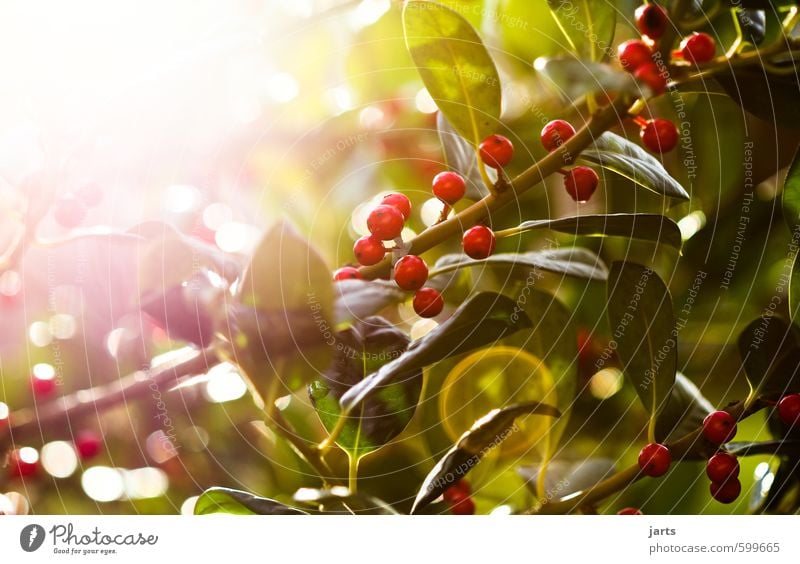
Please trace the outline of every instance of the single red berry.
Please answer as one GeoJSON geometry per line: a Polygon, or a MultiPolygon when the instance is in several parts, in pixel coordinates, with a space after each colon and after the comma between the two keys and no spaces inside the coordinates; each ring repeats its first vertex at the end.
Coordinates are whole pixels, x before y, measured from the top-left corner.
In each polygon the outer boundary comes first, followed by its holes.
{"type": "Polygon", "coordinates": [[[705,63],[711,61],[714,57],[716,53],[716,45],[715,41],[710,35],[703,33],[695,33],[684,38],[680,45],[681,53],[684,59],[695,64],[705,63]]]}
{"type": "Polygon", "coordinates": [[[672,121],[661,118],[656,118],[648,121],[642,128],[640,134],[643,143],[651,152],[658,153],[665,153],[673,150],[678,143],[679,133],[678,129],[672,121]]]}
{"type": "Polygon", "coordinates": [[[703,422],[703,434],[708,441],[716,445],[721,445],[733,439],[737,430],[736,420],[727,411],[715,411],[706,416],[703,422]]]}
{"type": "Polygon", "coordinates": [[[7,404],[3,402],[0,402],[0,431],[8,425],[10,414],[10,410],[7,404]]]}
{"type": "Polygon", "coordinates": [[[648,3],[638,7],[635,11],[635,16],[637,27],[642,34],[652,39],[657,39],[661,37],[666,29],[668,22],[668,16],[666,10],[660,6],[652,3],[648,3]]]}
{"type": "Polygon", "coordinates": [[[433,194],[444,203],[452,206],[460,200],[464,196],[466,188],[465,181],[462,176],[454,172],[446,171],[438,174],[433,178],[432,188],[433,194]]]}
{"type": "Polygon", "coordinates": [[[368,266],[376,264],[384,258],[386,251],[382,241],[374,237],[365,236],[360,238],[355,242],[353,250],[355,258],[361,265],[368,266]]]}
{"type": "Polygon", "coordinates": [[[380,204],[392,206],[398,209],[406,221],[410,217],[412,208],[410,200],[404,194],[396,193],[387,194],[382,200],[380,204]]]}
{"type": "Polygon", "coordinates": [[[444,501],[451,503],[459,500],[470,496],[471,490],[468,483],[464,480],[459,480],[451,485],[448,489],[444,491],[443,496],[444,501]]]}
{"type": "Polygon", "coordinates": [[[393,206],[381,204],[377,206],[369,215],[367,221],[367,226],[371,234],[376,238],[382,240],[392,240],[398,237],[401,233],[404,226],[404,217],[400,210],[393,206]]]}
{"type": "Polygon", "coordinates": [[[48,374],[47,377],[41,377],[34,374],[31,379],[31,388],[34,395],[39,398],[43,398],[51,395],[56,390],[57,384],[54,376],[48,374]]]}
{"type": "Polygon", "coordinates": [[[800,394],[790,394],[781,399],[778,405],[778,411],[781,421],[785,424],[789,426],[800,424],[800,394]]]}
{"type": "Polygon", "coordinates": [[[653,477],[658,477],[664,475],[668,470],[671,463],[671,456],[667,447],[661,444],[653,443],[649,443],[639,452],[638,463],[643,473],[648,476],[653,477]]]}
{"type": "Polygon", "coordinates": [[[512,160],[514,149],[512,142],[507,138],[499,134],[495,134],[488,137],[481,142],[479,146],[479,152],[481,160],[487,165],[493,168],[500,168],[505,166],[512,160]]]}
{"type": "Polygon", "coordinates": [[[623,42],[618,48],[618,57],[621,65],[627,72],[634,72],[643,65],[649,63],[653,63],[651,47],[641,40],[634,39],[623,42]]]}
{"type": "Polygon", "coordinates": [[[39,464],[39,454],[34,448],[28,447],[22,447],[11,452],[9,463],[9,472],[11,476],[20,477],[27,477],[32,476],[37,473],[39,464]]]}
{"type": "Polygon", "coordinates": [[[617,515],[643,515],[642,511],[640,509],[632,507],[628,507],[622,509],[617,512],[617,515]]]}
{"type": "Polygon", "coordinates": [[[709,459],[706,468],[706,474],[712,482],[722,483],[730,479],[737,478],[739,474],[740,468],[737,458],[729,453],[722,452],[718,452],[709,459]]]}
{"type": "Polygon", "coordinates": [[[71,229],[80,225],[85,218],[87,211],[86,205],[80,200],[72,195],[65,195],[56,200],[54,211],[54,218],[58,224],[67,229],[71,229]]]}
{"type": "Polygon", "coordinates": [[[739,480],[734,478],[723,483],[711,482],[710,487],[710,492],[713,498],[719,502],[725,504],[731,503],[737,499],[741,492],[741,484],[739,480]]]}
{"type": "Polygon", "coordinates": [[[482,225],[477,225],[465,231],[462,240],[462,244],[465,254],[474,259],[484,259],[490,256],[493,252],[495,248],[496,240],[494,233],[490,228],[482,225]]]}
{"type": "Polygon", "coordinates": [[[76,451],[82,460],[88,460],[98,455],[101,451],[103,442],[101,436],[95,432],[91,431],[81,431],[75,439],[74,443],[76,451]]]}
{"type": "Polygon", "coordinates": [[[576,166],[567,172],[564,181],[564,187],[568,194],[577,202],[585,202],[589,200],[597,188],[599,181],[599,176],[592,168],[585,166],[576,166]]]}
{"type": "Polygon", "coordinates": [[[540,135],[540,139],[543,146],[548,152],[552,152],[572,137],[576,132],[573,126],[568,122],[564,120],[553,120],[546,124],[543,128],[540,135]]]}
{"type": "Polygon", "coordinates": [[[666,91],[667,81],[666,77],[662,75],[661,71],[655,63],[645,63],[638,68],[634,73],[635,78],[646,85],[653,93],[655,96],[663,93],[666,91]]]}
{"type": "Polygon", "coordinates": [[[455,491],[450,496],[449,502],[451,506],[451,513],[455,515],[473,515],[475,512],[475,505],[470,495],[461,491],[455,491]]]}
{"type": "Polygon", "coordinates": [[[432,288],[422,288],[415,293],[413,301],[413,306],[414,310],[420,317],[427,318],[431,318],[440,314],[444,306],[444,302],[440,293],[436,290],[432,288]]]}
{"type": "Polygon", "coordinates": [[[407,291],[416,291],[423,287],[428,278],[428,268],[424,260],[418,256],[414,255],[406,255],[398,260],[394,267],[394,278],[399,287],[407,291]]]}
{"type": "Polygon", "coordinates": [[[94,182],[90,182],[85,184],[76,191],[76,197],[85,204],[87,208],[97,207],[102,202],[103,196],[103,191],[99,184],[94,182]]]}
{"type": "Polygon", "coordinates": [[[354,267],[349,266],[345,266],[335,271],[333,277],[333,281],[352,280],[363,279],[363,277],[358,269],[354,267]]]}

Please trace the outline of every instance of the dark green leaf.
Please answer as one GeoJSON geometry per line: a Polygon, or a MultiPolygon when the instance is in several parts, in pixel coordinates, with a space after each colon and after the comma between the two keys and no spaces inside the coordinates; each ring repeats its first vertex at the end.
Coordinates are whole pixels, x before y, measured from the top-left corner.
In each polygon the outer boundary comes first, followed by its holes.
{"type": "Polygon", "coordinates": [[[335,283],[334,287],[336,294],[336,298],[334,306],[334,320],[337,325],[347,323],[373,315],[392,304],[403,301],[407,296],[396,284],[378,280],[374,281],[356,280],[346,280],[335,283]]]}
{"type": "Polygon", "coordinates": [[[360,493],[351,493],[347,488],[339,486],[328,489],[300,488],[295,494],[294,498],[296,502],[315,507],[322,513],[332,513],[378,515],[394,515],[399,514],[389,504],[377,498],[360,493]]]}
{"type": "Polygon", "coordinates": [[[407,45],[427,89],[439,108],[458,133],[476,146],[486,137],[496,131],[501,109],[501,87],[497,70],[491,57],[473,27],[458,12],[434,2],[411,0],[404,7],[403,20],[407,45]]]}
{"type": "Polygon", "coordinates": [[[525,313],[521,312],[513,300],[503,295],[488,292],[475,295],[454,312],[451,317],[422,338],[414,342],[403,355],[389,363],[354,386],[341,397],[340,403],[343,411],[350,412],[365,400],[396,380],[401,376],[415,371],[448,357],[453,356],[491,344],[506,336],[522,329],[528,329],[532,326],[531,321],[525,313]]]}
{"type": "Polygon", "coordinates": [[[800,318],[798,318],[800,303],[800,253],[797,253],[793,261],[788,292],[789,310],[790,319],[795,323],[800,322],[800,318]]]}
{"type": "Polygon", "coordinates": [[[616,92],[633,94],[637,96],[641,95],[642,90],[630,74],[604,63],[577,60],[572,58],[539,58],[534,63],[535,70],[548,81],[549,85],[564,99],[570,101],[576,100],[590,92],[616,92]]]}
{"type": "Polygon", "coordinates": [[[797,373],[800,368],[800,333],[796,326],[787,324],[784,320],[774,315],[765,315],[754,320],[743,330],[738,339],[738,348],[751,389],[751,399],[764,394],[780,394],[790,390],[796,390],[800,385],[800,380],[797,373]]]}
{"type": "Polygon", "coordinates": [[[195,506],[194,515],[202,515],[220,513],[239,515],[303,515],[305,512],[268,498],[259,497],[247,492],[221,487],[212,487],[204,492],[198,499],[195,506]]]}
{"type": "Polygon", "coordinates": [[[799,234],[800,226],[800,149],[799,147],[788,170],[786,178],[784,182],[782,194],[782,209],[784,219],[792,235],[799,234]]]}
{"type": "Polygon", "coordinates": [[[664,408],[657,418],[656,431],[656,439],[662,444],[679,438],[700,427],[705,417],[715,409],[702,394],[694,383],[682,374],[677,373],[672,391],[664,408]]]}
{"type": "Polygon", "coordinates": [[[380,387],[360,404],[359,408],[348,415],[342,415],[338,399],[354,386],[363,381],[364,377],[377,371],[385,364],[400,357],[408,349],[409,338],[383,318],[369,317],[336,334],[335,359],[322,378],[309,385],[309,395],[320,419],[328,431],[332,431],[341,417],[346,417],[346,422],[336,440],[337,444],[357,459],[383,446],[403,431],[411,419],[418,403],[422,385],[422,368],[406,370],[399,374],[395,380],[380,387]]]}
{"type": "Polygon", "coordinates": [[[416,497],[411,513],[423,508],[435,500],[450,486],[464,477],[480,460],[484,455],[500,445],[511,433],[515,432],[515,418],[525,415],[536,415],[552,417],[560,417],[560,412],[554,407],[537,402],[527,402],[509,406],[501,409],[495,409],[474,423],[470,430],[466,431],[457,442],[439,461],[425,479],[416,497]]]}
{"type": "Polygon", "coordinates": [[[781,440],[758,442],[731,442],[726,444],[725,447],[728,452],[737,456],[747,456],[771,454],[800,456],[800,440],[796,439],[783,439],[781,440]]]}
{"type": "MultiPolygon", "coordinates": [[[[758,65],[737,68],[735,72],[724,75],[717,75],[717,80],[732,99],[753,115],[773,125],[779,125],[783,127],[800,127],[800,104],[796,103],[800,95],[800,85],[794,72],[787,75],[770,74],[758,65]]],[[[796,63],[790,61],[783,64],[788,68],[796,63]]]]}
{"type": "MultiPolygon", "coordinates": [[[[616,465],[614,460],[605,458],[591,458],[580,461],[573,461],[553,460],[548,463],[545,479],[545,501],[557,500],[578,492],[588,489],[608,477],[616,471],[616,465]]],[[[516,471],[525,481],[527,487],[535,494],[537,489],[536,485],[541,465],[520,466],[516,471]]]]}
{"type": "Polygon", "coordinates": [[[616,134],[609,132],[604,132],[598,139],[591,148],[582,152],[580,158],[603,167],[628,179],[640,186],[659,194],[672,198],[682,200],[688,200],[689,196],[681,185],[673,178],[669,174],[659,161],[639,146],[616,134]]]}
{"type": "Polygon", "coordinates": [[[614,56],[612,45],[615,29],[617,8],[614,3],[607,0],[548,0],[548,4],[554,17],[572,50],[577,56],[594,61],[601,60],[605,57],[610,58],[614,56]]]}
{"type": "Polygon", "coordinates": [[[608,285],[608,316],[613,338],[617,346],[616,350],[623,364],[623,371],[649,413],[655,414],[665,407],[672,391],[675,380],[677,357],[677,333],[673,315],[670,294],[664,283],[653,270],[631,262],[616,262],[612,264],[608,285]]]}
{"type": "Polygon", "coordinates": [[[764,10],[750,9],[737,10],[736,15],[742,34],[743,39],[755,45],[759,45],[763,42],[766,32],[766,14],[764,10]]]}
{"type": "Polygon", "coordinates": [[[437,127],[439,136],[443,149],[445,161],[450,169],[460,174],[466,180],[466,197],[473,200],[479,200],[489,193],[484,183],[477,165],[476,149],[460,135],[456,132],[441,112],[437,112],[437,127]]]}
{"type": "Polygon", "coordinates": [[[682,242],[680,230],[675,222],[661,214],[637,214],[622,213],[606,215],[602,214],[571,217],[549,220],[535,220],[523,222],[518,228],[521,232],[536,229],[549,229],[578,236],[620,236],[665,243],[674,247],[680,249],[682,242]]]}

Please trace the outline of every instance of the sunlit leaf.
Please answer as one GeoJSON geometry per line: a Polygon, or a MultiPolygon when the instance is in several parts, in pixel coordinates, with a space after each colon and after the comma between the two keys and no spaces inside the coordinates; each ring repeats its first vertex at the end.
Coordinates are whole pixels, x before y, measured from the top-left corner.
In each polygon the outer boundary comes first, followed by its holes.
{"type": "Polygon", "coordinates": [[[615,29],[617,9],[614,3],[607,0],[547,0],[553,16],[557,22],[571,49],[577,56],[595,61],[614,56],[612,45],[615,29]]]}
{"type": "Polygon", "coordinates": [[[483,181],[477,165],[477,156],[475,148],[459,134],[453,128],[441,112],[437,112],[437,129],[447,165],[452,170],[459,173],[466,180],[466,197],[475,200],[479,200],[488,194],[488,190],[483,181]]]}
{"type": "Polygon", "coordinates": [[[195,506],[194,515],[203,515],[221,513],[239,515],[303,515],[305,512],[268,498],[263,498],[247,492],[221,487],[212,487],[199,496],[195,506]]]}
{"type": "Polygon", "coordinates": [[[585,61],[569,58],[540,58],[535,61],[534,67],[537,72],[548,81],[551,88],[564,99],[570,101],[575,100],[591,92],[605,92],[627,93],[640,96],[643,91],[630,74],[604,63],[585,61]]]}

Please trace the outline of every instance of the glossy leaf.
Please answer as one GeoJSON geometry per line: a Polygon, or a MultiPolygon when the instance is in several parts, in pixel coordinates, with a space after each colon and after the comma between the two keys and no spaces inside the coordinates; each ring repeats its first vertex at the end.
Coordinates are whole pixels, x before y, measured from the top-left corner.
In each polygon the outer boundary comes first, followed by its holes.
{"type": "Polygon", "coordinates": [[[565,100],[573,101],[591,92],[611,92],[626,93],[640,96],[643,90],[630,74],[608,64],[578,60],[571,58],[538,58],[534,64],[535,70],[549,82],[549,86],[565,100]]]}
{"type": "Polygon", "coordinates": [[[451,485],[461,479],[480,461],[483,456],[498,446],[513,432],[516,418],[525,415],[537,415],[551,417],[560,417],[560,412],[554,407],[537,402],[527,402],[493,410],[477,421],[439,461],[425,479],[418,493],[412,508],[412,513],[423,508],[435,500],[451,485]]]}
{"type": "Polygon", "coordinates": [[[334,320],[337,325],[350,322],[374,315],[390,305],[406,300],[407,296],[396,284],[379,280],[372,281],[360,280],[342,280],[333,285],[336,295],[334,306],[334,320]]]}
{"type": "Polygon", "coordinates": [[[750,9],[743,9],[736,11],[736,15],[742,34],[743,39],[755,45],[760,45],[764,40],[766,33],[766,14],[764,10],[750,9]]]}
{"type": "Polygon", "coordinates": [[[694,383],[681,373],[677,373],[674,384],[668,400],[664,408],[657,418],[656,431],[656,439],[662,443],[678,439],[701,426],[704,418],[715,409],[694,383]]]}
{"type": "Polygon", "coordinates": [[[422,368],[406,369],[392,381],[376,389],[374,393],[360,404],[359,408],[348,415],[343,415],[338,400],[349,390],[389,361],[401,357],[408,347],[409,337],[381,317],[369,317],[336,334],[336,354],[331,366],[322,377],[309,385],[309,396],[320,419],[328,431],[333,431],[341,417],[346,417],[346,422],[337,439],[337,444],[357,459],[383,446],[403,431],[415,412],[422,386],[422,368]]]}
{"type": "Polygon", "coordinates": [[[459,173],[466,180],[466,197],[473,200],[479,200],[489,193],[478,170],[476,149],[457,132],[453,128],[441,112],[437,112],[437,128],[446,163],[451,170],[459,173]]]}
{"type": "Polygon", "coordinates": [[[404,375],[415,371],[446,358],[494,343],[500,339],[522,329],[528,329],[532,326],[531,321],[524,312],[517,312],[517,306],[513,300],[503,295],[488,292],[475,295],[455,311],[452,316],[419,340],[415,341],[402,356],[386,364],[377,371],[349,389],[341,398],[340,403],[343,411],[350,412],[365,400],[404,375]]]}
{"type": "Polygon", "coordinates": [[[497,70],[492,59],[475,30],[467,20],[454,10],[434,2],[411,0],[404,5],[403,20],[407,46],[428,91],[440,110],[459,134],[476,146],[486,137],[496,131],[501,109],[501,87],[497,70]]]}
{"type": "Polygon", "coordinates": [[[653,270],[631,262],[616,262],[612,264],[608,285],[608,317],[613,339],[617,346],[616,350],[622,363],[625,376],[635,389],[647,411],[652,414],[659,413],[671,396],[676,373],[677,357],[677,335],[670,294],[664,283],[653,270]]]}
{"type": "Polygon", "coordinates": [[[315,507],[320,513],[360,514],[365,515],[394,515],[399,514],[389,504],[377,498],[361,493],[350,492],[345,486],[335,486],[329,489],[301,488],[294,494],[294,500],[299,503],[315,507]]]}
{"type": "MultiPolygon", "coordinates": [[[[616,471],[616,465],[614,460],[605,458],[591,458],[579,461],[572,461],[554,460],[548,463],[545,481],[545,501],[557,500],[578,492],[588,489],[608,477],[616,471]]],[[[526,486],[536,495],[536,486],[541,465],[520,466],[516,471],[525,481],[526,486]]]]}
{"type": "Polygon", "coordinates": [[[789,390],[796,391],[800,388],[800,378],[797,373],[800,368],[800,331],[777,316],[772,315],[756,318],[740,333],[738,340],[738,347],[746,375],[751,388],[751,399],[763,394],[781,394],[789,390]]]}
{"type": "Polygon", "coordinates": [[[784,182],[782,194],[782,209],[784,220],[791,233],[800,235],[800,147],[798,149],[789,168],[784,182]]]}
{"type": "Polygon", "coordinates": [[[582,152],[580,156],[583,160],[599,165],[630,180],[639,186],[670,198],[681,200],[688,200],[689,196],[683,187],[670,175],[659,161],[639,146],[616,134],[609,132],[604,132],[590,148],[582,152]]]}
{"type": "Polygon", "coordinates": [[[533,220],[524,222],[517,227],[521,232],[538,229],[549,229],[578,236],[619,236],[665,243],[674,247],[680,249],[682,242],[680,230],[675,222],[661,214],[639,214],[622,213],[606,215],[602,214],[569,217],[551,220],[533,220]]]}
{"type": "Polygon", "coordinates": [[[195,506],[194,515],[203,515],[221,513],[239,515],[302,515],[307,513],[271,499],[257,496],[243,491],[220,487],[212,487],[199,496],[195,506]]]}
{"type": "Polygon", "coordinates": [[[579,57],[595,61],[613,57],[612,43],[615,29],[617,8],[614,3],[606,0],[548,0],[548,4],[554,17],[566,39],[573,53],[579,57]]]}
{"type": "Polygon", "coordinates": [[[784,439],[780,440],[757,442],[730,442],[725,445],[726,451],[737,456],[748,456],[769,454],[786,455],[791,455],[796,456],[800,455],[800,440],[796,439],[784,439]]]}

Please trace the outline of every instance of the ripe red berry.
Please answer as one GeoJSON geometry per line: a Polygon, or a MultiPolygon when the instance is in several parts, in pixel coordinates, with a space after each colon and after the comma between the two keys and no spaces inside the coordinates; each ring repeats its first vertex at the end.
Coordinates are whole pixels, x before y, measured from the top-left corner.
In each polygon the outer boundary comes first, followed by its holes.
{"type": "Polygon", "coordinates": [[[661,37],[666,29],[668,21],[668,16],[666,10],[660,6],[652,3],[648,3],[638,7],[635,11],[635,16],[637,27],[642,34],[652,39],[657,39],[661,37]]]}
{"type": "MultiPolygon", "coordinates": [[[[475,512],[475,504],[469,494],[459,490],[455,490],[449,497],[448,501],[451,506],[451,513],[455,515],[473,515],[475,512]]],[[[452,490],[455,488],[449,488],[452,490]]]]}
{"type": "Polygon", "coordinates": [[[376,264],[384,258],[386,251],[382,241],[374,237],[365,236],[360,238],[355,242],[353,250],[355,258],[361,265],[368,266],[376,264]]]}
{"type": "Polygon", "coordinates": [[[592,168],[585,166],[575,166],[565,175],[564,184],[565,189],[572,199],[582,203],[588,201],[597,188],[599,181],[599,176],[592,168]]]}
{"type": "Polygon", "coordinates": [[[644,41],[635,39],[623,42],[618,48],[618,57],[621,65],[627,72],[634,72],[640,67],[645,64],[653,62],[652,57],[652,50],[644,41]]]}
{"type": "Polygon", "coordinates": [[[440,293],[436,290],[432,288],[422,288],[415,293],[413,301],[413,306],[414,310],[420,317],[427,318],[431,318],[440,314],[444,306],[444,302],[440,293]]]}
{"type": "Polygon", "coordinates": [[[400,210],[393,206],[381,204],[377,206],[369,215],[367,221],[367,226],[371,234],[376,238],[382,240],[392,240],[398,237],[401,233],[404,226],[404,217],[400,210]]]}
{"type": "Polygon", "coordinates": [[[617,515],[643,515],[642,511],[637,508],[632,507],[628,507],[622,509],[617,512],[617,515]]]}
{"type": "Polygon", "coordinates": [[[100,435],[92,431],[81,431],[75,439],[75,448],[79,456],[83,460],[87,460],[92,458],[99,454],[102,448],[102,439],[100,435]]]}
{"type": "Polygon", "coordinates": [[[646,125],[642,127],[640,134],[643,143],[651,152],[658,153],[665,153],[674,149],[678,142],[679,134],[678,128],[669,120],[661,118],[657,118],[647,121],[646,125]]]}
{"type": "Polygon", "coordinates": [[[468,483],[464,480],[459,480],[451,485],[448,489],[444,491],[443,496],[444,501],[449,502],[460,499],[471,494],[471,490],[468,483]]]}
{"type": "Polygon", "coordinates": [[[710,485],[710,492],[713,498],[719,502],[725,504],[731,503],[737,499],[741,492],[741,484],[739,480],[734,478],[723,483],[713,482],[710,485]]]}
{"type": "Polygon", "coordinates": [[[729,453],[719,452],[712,456],[708,461],[706,468],[706,474],[712,482],[721,483],[733,478],[737,478],[739,474],[740,468],[737,458],[729,453]]]}
{"type": "Polygon", "coordinates": [[[433,178],[432,188],[433,194],[444,203],[452,206],[456,203],[464,196],[466,188],[465,182],[462,176],[454,172],[446,171],[438,174],[433,178]]]}
{"type": "Polygon", "coordinates": [[[494,252],[496,241],[494,233],[490,228],[482,225],[477,225],[465,231],[462,239],[462,243],[465,254],[474,259],[484,259],[490,256],[494,252]]]}
{"type": "Polygon", "coordinates": [[[540,135],[541,143],[548,152],[552,152],[572,137],[576,132],[574,128],[569,122],[562,120],[553,120],[546,124],[542,130],[540,135]]]}
{"type": "Polygon", "coordinates": [[[666,77],[662,75],[661,71],[655,63],[646,63],[637,68],[634,74],[635,78],[646,85],[651,90],[654,95],[658,95],[663,93],[666,91],[667,81],[666,77]]]}
{"type": "Polygon", "coordinates": [[[394,268],[394,278],[399,287],[407,291],[415,291],[421,289],[427,280],[428,274],[428,268],[423,259],[418,256],[412,255],[406,255],[398,260],[394,268]]]}
{"type": "Polygon", "coordinates": [[[494,134],[483,140],[479,146],[479,152],[481,160],[487,165],[493,168],[500,168],[505,166],[512,160],[514,149],[512,142],[507,138],[498,134],[494,134]]]}
{"type": "Polygon", "coordinates": [[[10,414],[10,410],[7,404],[3,402],[0,402],[0,432],[6,426],[8,425],[10,414]]]}
{"type": "Polygon", "coordinates": [[[412,208],[410,200],[404,194],[396,193],[387,194],[382,200],[380,204],[392,206],[398,209],[406,221],[410,217],[412,208]]]}
{"type": "Polygon", "coordinates": [[[80,200],[72,195],[65,195],[56,200],[54,211],[54,218],[58,224],[67,229],[71,229],[80,225],[85,218],[87,211],[86,205],[80,200]]]}
{"type": "Polygon", "coordinates": [[[661,444],[653,443],[649,443],[639,452],[638,463],[643,473],[648,476],[653,477],[658,477],[664,475],[668,470],[671,463],[671,456],[667,447],[661,444]]]}
{"type": "Polygon", "coordinates": [[[737,430],[736,420],[727,411],[715,411],[706,416],[703,422],[703,434],[708,441],[716,445],[721,445],[733,439],[737,430]]]}
{"type": "Polygon", "coordinates": [[[716,46],[715,41],[710,35],[703,33],[695,33],[684,38],[680,45],[681,54],[685,60],[696,64],[708,62],[712,60],[716,53],[716,46]]]}
{"type": "Polygon", "coordinates": [[[39,398],[43,398],[51,395],[56,389],[57,384],[54,376],[49,374],[44,377],[34,374],[31,379],[31,386],[34,396],[39,398]]]}
{"type": "Polygon", "coordinates": [[[11,452],[9,463],[9,472],[11,476],[20,477],[27,477],[32,476],[37,473],[39,464],[39,455],[37,451],[30,447],[22,447],[11,452]]]}
{"type": "Polygon", "coordinates": [[[800,394],[790,394],[781,399],[778,405],[778,410],[779,416],[782,422],[789,426],[800,424],[800,394]]]}
{"type": "Polygon", "coordinates": [[[334,281],[351,280],[363,279],[363,277],[358,269],[350,266],[346,266],[336,270],[334,273],[333,278],[334,281]]]}

